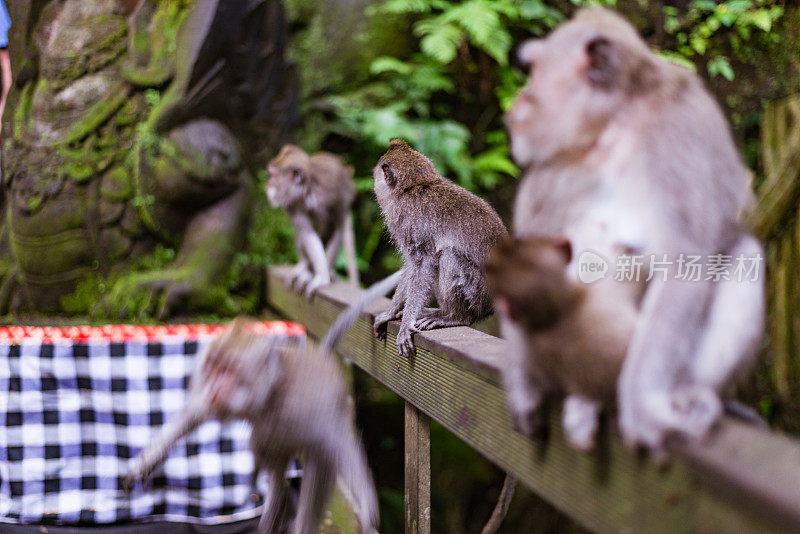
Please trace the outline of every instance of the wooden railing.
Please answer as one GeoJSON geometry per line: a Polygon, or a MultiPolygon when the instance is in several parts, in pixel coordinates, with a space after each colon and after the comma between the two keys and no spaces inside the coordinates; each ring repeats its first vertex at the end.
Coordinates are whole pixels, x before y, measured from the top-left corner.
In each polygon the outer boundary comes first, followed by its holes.
{"type": "MultiPolygon", "coordinates": [[[[800,441],[725,418],[706,444],[675,445],[673,458],[668,467],[657,468],[648,457],[624,449],[615,429],[605,431],[594,454],[583,454],[569,447],[562,433],[557,413],[552,413],[547,440],[531,440],[512,430],[497,369],[507,350],[504,340],[472,328],[462,327],[416,333],[417,355],[410,359],[399,357],[395,347],[396,323],[390,323],[388,341],[380,341],[372,335],[373,315],[388,306],[387,298],[374,303],[344,338],[337,351],[405,399],[406,532],[430,533],[430,456],[429,421],[434,419],[502,469],[516,476],[520,482],[577,522],[596,532],[800,532],[800,441]]],[[[321,337],[340,311],[356,299],[361,290],[338,283],[322,289],[309,301],[287,289],[285,283],[290,268],[276,266],[268,271],[267,299],[269,307],[281,317],[305,324],[310,337],[321,337]]]]}

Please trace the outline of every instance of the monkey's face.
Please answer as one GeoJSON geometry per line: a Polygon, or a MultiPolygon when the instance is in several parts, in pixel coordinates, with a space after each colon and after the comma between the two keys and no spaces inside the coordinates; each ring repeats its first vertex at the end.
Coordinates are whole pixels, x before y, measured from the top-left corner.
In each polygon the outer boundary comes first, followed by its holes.
{"type": "Polygon", "coordinates": [[[288,208],[300,202],[306,197],[311,184],[310,159],[307,153],[296,145],[286,144],[281,150],[277,156],[268,163],[267,170],[269,175],[266,187],[266,193],[271,204],[276,207],[288,208]]]}
{"type": "Polygon", "coordinates": [[[221,419],[232,417],[244,417],[263,406],[279,377],[280,369],[280,358],[274,340],[246,331],[242,325],[234,325],[230,330],[221,336],[211,344],[199,363],[199,367],[192,379],[192,395],[200,398],[214,416],[221,419]]]}
{"type": "Polygon", "coordinates": [[[583,291],[579,284],[568,277],[567,267],[572,258],[571,243],[565,239],[533,237],[508,239],[496,245],[488,259],[486,266],[486,279],[498,314],[503,319],[532,331],[544,330],[554,325],[580,301],[583,291]]]}
{"type": "Polygon", "coordinates": [[[593,148],[598,138],[630,97],[630,70],[635,57],[646,58],[649,53],[630,25],[619,17],[604,10],[585,10],[570,22],[559,27],[545,39],[528,41],[519,50],[520,59],[530,66],[530,79],[516,100],[507,117],[513,155],[521,165],[538,165],[547,163],[557,158],[580,158],[593,148]]]}
{"type": "Polygon", "coordinates": [[[304,197],[309,183],[309,176],[307,170],[297,165],[286,165],[281,167],[273,164],[268,165],[269,177],[266,186],[266,193],[270,203],[275,207],[286,208],[301,201],[304,197]]]}

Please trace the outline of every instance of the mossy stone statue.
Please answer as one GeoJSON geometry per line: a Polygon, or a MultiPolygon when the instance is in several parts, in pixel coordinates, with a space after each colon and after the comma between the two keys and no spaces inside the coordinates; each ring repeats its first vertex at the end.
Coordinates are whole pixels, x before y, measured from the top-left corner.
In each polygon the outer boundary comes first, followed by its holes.
{"type": "Polygon", "coordinates": [[[0,311],[57,313],[83,280],[114,281],[92,306],[95,315],[127,318],[134,306],[138,313],[162,316],[198,312],[225,313],[225,280],[235,253],[243,249],[257,184],[252,173],[286,136],[296,116],[296,73],[283,54],[287,33],[279,0],[22,0],[10,3],[14,25],[10,46],[15,69],[15,91],[3,127],[3,225],[0,270],[0,311]],[[176,251],[168,266],[132,274],[129,268],[156,250],[176,251]]]}

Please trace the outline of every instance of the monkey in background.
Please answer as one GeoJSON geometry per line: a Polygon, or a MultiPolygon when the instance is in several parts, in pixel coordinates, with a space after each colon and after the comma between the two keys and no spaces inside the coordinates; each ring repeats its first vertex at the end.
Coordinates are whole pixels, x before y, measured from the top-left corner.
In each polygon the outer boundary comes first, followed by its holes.
{"type": "Polygon", "coordinates": [[[373,170],[375,195],[382,211],[386,226],[404,258],[403,275],[393,297],[391,307],[377,316],[373,325],[378,339],[385,339],[387,322],[402,317],[397,343],[400,355],[410,355],[414,352],[413,333],[434,328],[467,325],[491,313],[492,307],[482,270],[491,247],[508,234],[499,217],[487,202],[440,175],[429,158],[411,148],[403,139],[393,139],[373,170]],[[438,308],[425,308],[432,296],[436,298],[438,308]]]}
{"type": "Polygon", "coordinates": [[[362,445],[353,423],[353,414],[347,398],[347,389],[338,361],[332,355],[332,350],[368,304],[396,286],[401,275],[400,271],[368,288],[358,300],[339,316],[316,350],[301,350],[248,331],[245,320],[237,319],[228,331],[212,342],[198,362],[192,377],[185,409],[162,430],[159,437],[138,456],[123,483],[123,488],[132,489],[136,480],[146,480],[164,460],[173,445],[208,419],[226,420],[239,419],[248,421],[252,426],[250,446],[255,462],[255,474],[264,469],[268,474],[270,492],[259,525],[259,533],[270,534],[277,531],[286,490],[284,476],[289,460],[303,452],[305,460],[297,513],[291,532],[295,534],[315,534],[338,476],[363,533],[374,533],[378,526],[378,507],[375,489],[362,445]]]}
{"type": "MultiPolygon", "coordinates": [[[[584,9],[544,39],[523,44],[519,56],[532,67],[530,78],[507,116],[513,155],[520,165],[527,168],[514,203],[514,234],[520,237],[534,236],[567,237],[576,251],[599,248],[604,252],[665,256],[672,261],[663,276],[642,267],[642,280],[647,280],[640,297],[634,291],[629,302],[609,302],[608,306],[635,307],[637,314],[616,387],[620,429],[626,444],[647,446],[659,454],[669,434],[698,439],[705,436],[722,411],[720,397],[736,376],[749,366],[764,328],[763,270],[756,282],[679,279],[679,254],[763,257],[761,245],[740,225],[738,217],[751,203],[748,176],[721,111],[696,74],[656,57],[626,20],[606,9],[584,9]]],[[[523,372],[521,358],[511,358],[503,374],[509,407],[518,429],[530,433],[546,392],[552,387],[544,373],[523,372]]],[[[528,344],[524,317],[513,317],[499,304],[498,314],[504,336],[534,371],[540,363],[528,344]]],[[[496,292],[508,294],[523,270],[513,270],[497,280],[496,292]]],[[[573,409],[576,418],[593,419],[594,406],[573,409]]],[[[561,371],[580,374],[583,363],[561,371]]]]}
{"type": "Polygon", "coordinates": [[[310,297],[317,288],[330,284],[336,259],[344,241],[349,282],[358,287],[359,281],[351,207],[355,197],[355,185],[353,181],[353,168],[347,165],[336,155],[326,152],[319,152],[311,156],[295,145],[287,144],[268,164],[269,177],[266,188],[268,199],[272,205],[287,210],[296,233],[295,243],[300,259],[293,272],[290,285],[310,297]]]}
{"type": "Polygon", "coordinates": [[[502,241],[492,252],[486,266],[487,281],[498,313],[503,319],[504,335],[510,323],[521,338],[527,353],[509,353],[508,358],[514,361],[514,372],[522,373],[542,383],[541,395],[568,395],[562,414],[564,431],[573,447],[586,451],[593,449],[600,411],[614,408],[616,385],[638,314],[636,303],[640,289],[636,283],[624,284],[601,280],[590,285],[570,276],[568,269],[573,253],[570,241],[562,238],[527,237],[502,241]]]}

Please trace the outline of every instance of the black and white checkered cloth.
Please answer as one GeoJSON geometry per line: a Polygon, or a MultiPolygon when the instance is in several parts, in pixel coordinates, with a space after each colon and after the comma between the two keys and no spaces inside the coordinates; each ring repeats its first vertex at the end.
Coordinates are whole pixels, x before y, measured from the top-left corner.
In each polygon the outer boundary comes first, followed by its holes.
{"type": "MultiPolygon", "coordinates": [[[[214,524],[255,517],[260,513],[261,497],[252,484],[253,459],[248,449],[249,428],[245,422],[206,422],[176,446],[145,488],[126,495],[121,489],[121,480],[134,458],[184,405],[185,389],[197,355],[220,330],[220,326],[182,325],[175,327],[115,327],[68,329],[40,329],[17,327],[0,329],[0,521],[15,523],[100,524],[134,520],[168,520],[214,524]]],[[[266,335],[281,336],[302,342],[305,333],[297,324],[261,323],[266,335]]],[[[300,476],[295,464],[287,471],[287,477],[300,476]]]]}

